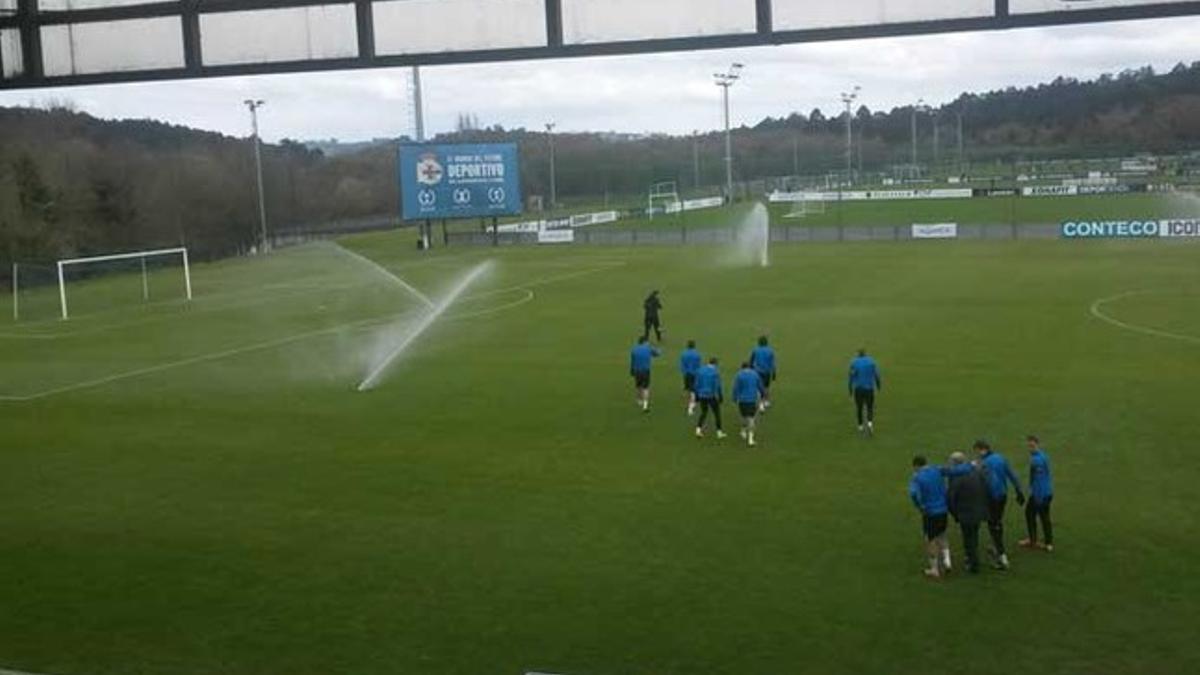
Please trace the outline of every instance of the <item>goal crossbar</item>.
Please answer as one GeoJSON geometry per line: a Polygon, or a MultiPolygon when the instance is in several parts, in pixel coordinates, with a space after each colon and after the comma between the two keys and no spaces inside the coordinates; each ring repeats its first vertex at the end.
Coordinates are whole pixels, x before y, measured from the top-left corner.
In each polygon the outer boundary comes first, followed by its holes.
{"type": "Polygon", "coordinates": [[[161,249],[67,259],[57,261],[57,272],[62,320],[69,317],[64,270],[68,266],[81,264],[136,259],[142,259],[142,267],[141,271],[144,296],[148,293],[148,280],[145,262],[146,258],[170,255],[181,255],[182,259],[185,285],[186,299],[192,301],[192,289],[190,275],[190,268],[187,248],[183,247],[161,249]]]}

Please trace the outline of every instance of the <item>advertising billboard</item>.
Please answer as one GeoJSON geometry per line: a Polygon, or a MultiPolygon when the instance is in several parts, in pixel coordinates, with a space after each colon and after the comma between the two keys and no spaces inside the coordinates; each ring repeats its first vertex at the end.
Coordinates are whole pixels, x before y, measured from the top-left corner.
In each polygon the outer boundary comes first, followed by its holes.
{"type": "Polygon", "coordinates": [[[517,145],[510,143],[496,144],[407,145],[400,147],[398,163],[403,220],[470,218],[521,214],[522,203],[517,145]]]}

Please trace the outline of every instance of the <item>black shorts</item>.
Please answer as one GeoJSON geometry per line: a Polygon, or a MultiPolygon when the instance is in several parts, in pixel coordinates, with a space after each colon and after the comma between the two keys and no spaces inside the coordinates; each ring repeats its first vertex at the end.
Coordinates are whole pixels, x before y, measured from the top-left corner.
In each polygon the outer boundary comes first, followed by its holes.
{"type": "Polygon", "coordinates": [[[771,374],[760,371],[755,371],[759,373],[758,374],[762,383],[763,389],[769,389],[771,385],[773,378],[771,374]]]}
{"type": "Polygon", "coordinates": [[[934,516],[923,516],[923,531],[927,540],[933,540],[945,533],[947,526],[947,513],[934,516]]]}
{"type": "Polygon", "coordinates": [[[751,403],[743,402],[739,402],[738,404],[740,415],[744,418],[753,418],[756,416],[758,408],[757,403],[749,402],[751,403]]]}
{"type": "Polygon", "coordinates": [[[988,501],[988,522],[992,524],[998,523],[1002,523],[1006,506],[1007,499],[1007,495],[995,500],[989,496],[988,501]]]}
{"type": "Polygon", "coordinates": [[[650,371],[642,371],[638,372],[634,372],[633,375],[636,387],[642,389],[649,388],[650,384],[650,371]]]}
{"type": "Polygon", "coordinates": [[[696,376],[693,372],[693,374],[683,374],[683,386],[685,391],[692,392],[694,393],[695,389],[695,382],[696,376]]]}

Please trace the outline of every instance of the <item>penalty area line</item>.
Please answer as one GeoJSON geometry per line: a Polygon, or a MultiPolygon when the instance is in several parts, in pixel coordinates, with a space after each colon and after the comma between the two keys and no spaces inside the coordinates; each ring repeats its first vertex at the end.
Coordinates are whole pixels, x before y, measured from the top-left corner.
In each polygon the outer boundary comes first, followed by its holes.
{"type": "MultiPolygon", "coordinates": [[[[311,338],[388,323],[412,314],[412,311],[373,317],[297,334],[290,336],[146,367],[24,395],[0,395],[0,402],[20,403],[38,400],[61,394],[107,385],[129,379],[158,373],[177,368],[223,359],[248,353],[280,347],[311,338]]],[[[536,297],[529,287],[545,285],[607,270],[621,265],[618,264],[535,280],[526,284],[467,296],[463,299],[488,297],[503,293],[523,291],[526,296],[498,307],[460,314],[447,314],[447,320],[459,320],[481,317],[514,308],[532,301],[536,297]]]]}
{"type": "Polygon", "coordinates": [[[370,326],[395,320],[409,313],[405,312],[397,315],[374,317],[267,341],[146,367],[62,386],[27,395],[0,395],[0,402],[27,402],[65,393],[101,386],[128,379],[157,373],[177,368],[226,358],[283,346],[311,338],[370,326]]]}
{"type": "Polygon", "coordinates": [[[1104,298],[1095,300],[1090,307],[1090,314],[1094,317],[1119,328],[1146,335],[1186,342],[1194,344],[1200,344],[1200,337],[1160,330],[1135,324],[1124,322],[1105,313],[1101,309],[1104,305],[1125,298],[1153,293],[1154,291],[1140,290],[1142,291],[1128,291],[1104,298]]]}

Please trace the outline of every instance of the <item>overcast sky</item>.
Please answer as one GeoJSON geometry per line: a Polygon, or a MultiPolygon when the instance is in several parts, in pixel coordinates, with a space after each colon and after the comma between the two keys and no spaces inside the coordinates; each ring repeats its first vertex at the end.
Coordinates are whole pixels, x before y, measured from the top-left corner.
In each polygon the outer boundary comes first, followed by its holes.
{"type": "MultiPolygon", "coordinates": [[[[635,56],[423,68],[427,129],[431,134],[452,129],[458,112],[474,113],[484,125],[537,128],[554,120],[560,130],[687,133],[721,126],[720,95],[710,76],[734,61],[745,63],[744,77],[731,92],[734,125],[819,107],[828,115],[837,114],[839,93],[856,84],[862,86],[861,102],[874,109],[908,104],[921,97],[934,104],[951,100],[959,93],[1033,84],[1064,74],[1083,79],[1149,64],[1159,69],[1200,59],[1200,17],[1063,27],[635,56]]],[[[282,138],[359,140],[412,133],[407,68],[97,86],[0,93],[0,105],[22,105],[51,99],[72,102],[78,109],[105,118],[151,118],[240,136],[249,134],[249,118],[240,101],[251,96],[268,100],[260,115],[263,137],[274,142],[282,138]]]]}

